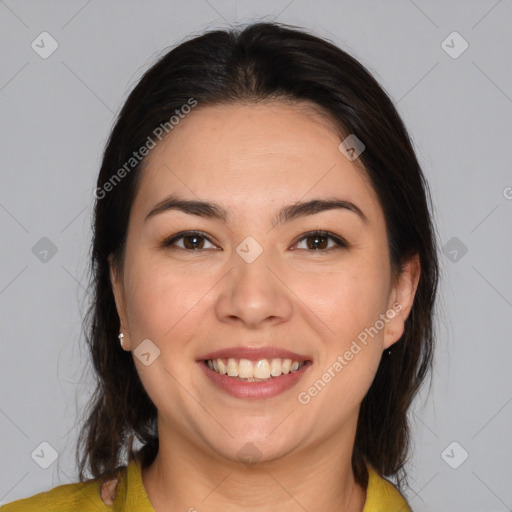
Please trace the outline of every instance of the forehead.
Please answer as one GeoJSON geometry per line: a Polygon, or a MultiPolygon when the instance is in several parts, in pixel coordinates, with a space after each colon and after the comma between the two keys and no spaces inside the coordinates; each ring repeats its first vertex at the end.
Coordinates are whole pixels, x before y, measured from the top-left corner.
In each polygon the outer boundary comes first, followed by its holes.
{"type": "Polygon", "coordinates": [[[192,199],[212,199],[230,209],[259,209],[265,215],[270,203],[280,204],[317,197],[336,195],[359,205],[370,217],[380,215],[378,201],[360,161],[350,162],[338,148],[343,136],[334,122],[317,108],[307,103],[292,104],[277,102],[254,104],[235,104],[198,107],[183,119],[147,156],[142,171],[136,202],[146,209],[172,192],[192,199]]]}

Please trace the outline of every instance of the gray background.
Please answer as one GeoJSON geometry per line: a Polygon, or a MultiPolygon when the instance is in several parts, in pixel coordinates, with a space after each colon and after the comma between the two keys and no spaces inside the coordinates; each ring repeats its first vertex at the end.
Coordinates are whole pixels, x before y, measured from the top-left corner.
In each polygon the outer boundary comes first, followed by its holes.
{"type": "Polygon", "coordinates": [[[77,480],[74,456],[77,418],[92,387],[81,335],[81,312],[88,296],[85,291],[94,185],[102,151],[116,112],[139,77],[162,50],[204,30],[262,18],[298,25],[331,39],[366,65],[393,98],[411,134],[432,191],[441,245],[443,276],[437,321],[439,340],[431,395],[424,390],[414,409],[414,452],[409,466],[411,490],[406,494],[415,512],[508,511],[512,509],[512,378],[512,320],[511,223],[512,204],[511,141],[512,97],[512,1],[342,1],[266,0],[255,3],[248,0],[211,0],[130,2],[89,0],[36,2],[0,0],[0,104],[2,157],[0,195],[1,254],[0,277],[1,336],[0,409],[0,504],[77,480]],[[58,49],[45,60],[31,46],[32,41],[47,52],[51,42],[38,36],[45,30],[58,42],[58,49]],[[456,30],[470,46],[457,59],[452,57],[463,48],[463,40],[447,36],[456,30]],[[41,442],[49,443],[59,455],[53,462],[51,449],[41,442]]]}

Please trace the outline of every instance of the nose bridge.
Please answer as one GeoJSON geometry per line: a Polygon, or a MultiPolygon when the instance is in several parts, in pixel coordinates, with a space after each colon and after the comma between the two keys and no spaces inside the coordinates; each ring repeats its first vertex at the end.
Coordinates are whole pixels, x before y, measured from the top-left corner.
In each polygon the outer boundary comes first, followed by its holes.
{"type": "MultiPolygon", "coordinates": [[[[248,296],[256,296],[261,294],[268,295],[275,287],[273,274],[268,267],[272,267],[272,248],[268,242],[264,247],[254,236],[247,236],[236,247],[233,256],[234,271],[233,274],[233,287],[248,296]]],[[[262,241],[263,236],[261,234],[258,238],[262,241]]]]}
{"type": "Polygon", "coordinates": [[[248,236],[236,247],[232,257],[232,270],[229,274],[226,287],[217,304],[217,314],[224,319],[236,317],[240,320],[253,326],[270,318],[278,318],[283,319],[290,316],[292,308],[290,298],[286,292],[286,288],[275,275],[278,271],[276,266],[276,262],[270,247],[264,247],[254,236],[248,236]]]}
{"type": "Polygon", "coordinates": [[[263,245],[259,243],[255,237],[251,236],[247,236],[236,248],[236,252],[241,259],[247,264],[250,265],[259,259],[264,259],[268,259],[269,249],[268,244],[264,250],[263,245]],[[265,251],[267,253],[264,258],[261,257],[265,251]]]}

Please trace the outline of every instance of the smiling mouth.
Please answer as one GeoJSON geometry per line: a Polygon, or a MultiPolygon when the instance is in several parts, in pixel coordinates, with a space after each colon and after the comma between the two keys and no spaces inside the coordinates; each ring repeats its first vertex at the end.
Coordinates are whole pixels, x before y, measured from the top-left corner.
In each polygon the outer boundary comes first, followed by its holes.
{"type": "Polygon", "coordinates": [[[278,358],[252,360],[241,358],[218,358],[205,360],[204,362],[210,369],[218,374],[227,376],[239,381],[248,382],[265,382],[299,370],[305,365],[311,363],[311,361],[299,361],[290,359],[278,358]]]}

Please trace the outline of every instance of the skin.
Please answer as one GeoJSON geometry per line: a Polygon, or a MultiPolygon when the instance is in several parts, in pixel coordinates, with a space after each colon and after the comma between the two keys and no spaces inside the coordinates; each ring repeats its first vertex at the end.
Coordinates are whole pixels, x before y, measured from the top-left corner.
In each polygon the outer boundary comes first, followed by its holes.
{"type": "MultiPolygon", "coordinates": [[[[350,462],[360,404],[372,382],[384,350],[400,339],[414,298],[420,272],[418,257],[410,260],[397,280],[392,279],[383,211],[358,161],[351,162],[337,149],[341,139],[330,120],[309,104],[266,103],[197,107],[148,155],[130,215],[124,266],[118,270],[111,262],[111,278],[126,350],[133,350],[148,337],[161,352],[149,367],[133,356],[141,381],[158,410],[159,452],[154,462],[142,472],[143,484],[156,511],[186,510],[211,511],[279,511],[363,510],[366,490],[355,484],[350,462]],[[248,400],[232,397],[214,387],[195,362],[203,354],[237,345],[259,347],[271,345],[308,355],[313,364],[296,386],[268,400],[248,400]],[[298,392],[305,391],[348,349],[359,333],[370,326],[397,302],[403,308],[306,406],[297,400],[298,392]],[[328,210],[273,227],[271,218],[284,204],[334,196],[354,202],[367,216],[368,224],[348,210],[328,210]],[[229,223],[170,210],[144,220],[150,209],[171,193],[187,199],[215,201],[229,211],[229,223]],[[324,252],[301,235],[319,228],[346,239],[350,247],[324,252]],[[184,230],[202,230],[208,238],[198,239],[202,250],[184,249],[185,239],[177,240],[174,250],[160,246],[165,239],[184,230]],[[248,235],[254,238],[264,250],[253,263],[247,263],[235,250],[248,235]],[[250,441],[262,454],[258,463],[248,466],[239,460],[238,452],[250,441]]],[[[330,238],[320,240],[322,249],[337,246],[330,238]]]]}

